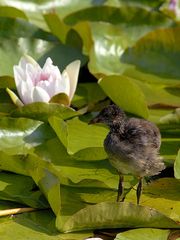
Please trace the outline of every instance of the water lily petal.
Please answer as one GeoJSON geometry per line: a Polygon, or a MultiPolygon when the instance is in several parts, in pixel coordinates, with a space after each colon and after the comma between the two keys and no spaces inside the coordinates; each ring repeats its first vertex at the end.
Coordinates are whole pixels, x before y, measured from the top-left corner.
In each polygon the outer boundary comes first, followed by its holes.
{"type": "Polygon", "coordinates": [[[62,77],[60,81],[57,80],[57,87],[56,94],[59,93],[63,93],[63,92],[69,96],[70,92],[70,81],[68,73],[67,73],[65,69],[62,74],[62,77]]]}
{"type": "Polygon", "coordinates": [[[21,92],[21,95],[19,94],[21,98],[21,100],[22,100],[24,104],[28,104],[33,102],[32,93],[33,88],[30,83],[29,81],[23,81],[19,87],[18,92],[18,93],[21,92]]]}
{"type": "Polygon", "coordinates": [[[6,90],[14,104],[18,106],[18,107],[22,107],[24,104],[22,102],[15,93],[8,88],[6,88],[6,90]]]}
{"type": "Polygon", "coordinates": [[[44,63],[43,70],[44,70],[48,67],[52,65],[53,63],[52,59],[49,57],[46,59],[45,65],[44,63]]]}
{"type": "Polygon", "coordinates": [[[18,94],[19,94],[21,99],[22,99],[23,95],[22,88],[21,86],[24,81],[25,77],[25,75],[21,67],[17,66],[15,66],[13,67],[14,75],[15,83],[17,88],[18,94]]]}
{"type": "Polygon", "coordinates": [[[47,92],[43,89],[37,86],[35,87],[34,88],[32,94],[33,103],[34,102],[47,102],[51,99],[50,98],[47,92]]]}
{"type": "Polygon", "coordinates": [[[54,95],[56,94],[55,91],[54,84],[55,86],[53,79],[51,75],[48,80],[46,80],[38,82],[37,86],[45,90],[48,94],[50,98],[54,95]]]}
{"type": "Polygon", "coordinates": [[[20,97],[23,103],[26,104],[39,101],[43,102],[47,102],[55,95],[62,93],[66,94],[69,98],[70,101],[73,96],[76,89],[78,76],[80,67],[80,61],[78,60],[73,62],[68,65],[61,75],[61,73],[57,66],[53,65],[53,62],[51,58],[47,58],[47,59],[42,69],[40,66],[31,56],[25,55],[20,60],[18,65],[14,66],[14,76],[17,89],[20,97]]]}
{"type": "Polygon", "coordinates": [[[26,64],[30,63],[31,64],[37,67],[39,66],[40,67],[38,63],[31,57],[28,55],[23,55],[25,56],[21,57],[19,64],[20,67],[25,70],[26,66],[26,64]]]}
{"type": "Polygon", "coordinates": [[[51,75],[52,75],[54,79],[60,79],[61,81],[62,75],[61,77],[61,73],[58,67],[57,66],[53,66],[53,70],[51,75]]]}
{"type": "Polygon", "coordinates": [[[23,69],[18,65],[15,65],[13,68],[14,75],[15,81],[17,80],[16,85],[17,84],[18,85],[20,81],[24,81],[25,79],[25,73],[23,69]],[[15,78],[17,77],[17,79],[15,78]]]}
{"type": "Polygon", "coordinates": [[[25,72],[26,74],[26,80],[29,84],[29,85],[33,87],[34,86],[37,84],[39,77],[41,73],[41,69],[40,66],[35,66],[29,63],[26,66],[25,72]]]}
{"type": "Polygon", "coordinates": [[[66,69],[65,69],[69,77],[70,83],[70,91],[69,95],[70,101],[71,101],[74,95],[76,89],[78,78],[80,67],[80,60],[75,60],[77,61],[74,61],[67,66],[66,69]]]}
{"type": "Polygon", "coordinates": [[[52,77],[52,81],[53,79],[54,81],[58,78],[59,79],[61,79],[61,75],[60,71],[57,66],[54,66],[52,61],[51,58],[48,58],[45,63],[42,70],[42,74],[44,75],[48,75],[52,77]]]}

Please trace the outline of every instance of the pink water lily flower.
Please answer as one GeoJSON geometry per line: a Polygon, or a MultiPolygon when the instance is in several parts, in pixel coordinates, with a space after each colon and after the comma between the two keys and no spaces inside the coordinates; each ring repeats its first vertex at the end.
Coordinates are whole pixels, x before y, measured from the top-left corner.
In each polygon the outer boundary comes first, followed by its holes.
{"type": "Polygon", "coordinates": [[[74,61],[66,66],[65,70],[61,73],[57,66],[54,66],[50,56],[46,61],[42,69],[40,66],[32,57],[25,55],[20,60],[19,64],[14,66],[13,71],[14,69],[14,77],[17,89],[20,98],[19,100],[12,91],[8,89],[8,92],[14,102],[15,100],[18,105],[29,104],[35,102],[49,102],[52,97],[60,93],[66,94],[68,98],[70,103],[74,95],[76,89],[78,77],[80,66],[80,61],[78,60],[74,61]]]}

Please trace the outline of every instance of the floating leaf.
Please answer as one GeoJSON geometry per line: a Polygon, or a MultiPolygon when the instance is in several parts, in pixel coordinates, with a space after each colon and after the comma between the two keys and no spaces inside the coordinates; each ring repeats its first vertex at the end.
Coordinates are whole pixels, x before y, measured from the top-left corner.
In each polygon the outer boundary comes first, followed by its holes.
{"type": "MultiPolygon", "coordinates": [[[[136,205],[129,203],[105,202],[103,202],[93,206],[89,206],[79,211],[71,216],[68,221],[64,224],[60,230],[67,232],[74,231],[79,231],[84,229],[88,229],[88,230],[96,228],[102,229],[105,228],[137,228],[142,227],[165,228],[180,228],[180,225],[177,224],[172,220],[154,209],[148,207],[144,207],[139,205],[136,205]]],[[[58,216],[56,223],[58,228],[60,225],[61,220],[58,216]]]]}
{"type": "MultiPolygon", "coordinates": [[[[162,178],[160,179],[155,180],[157,181],[152,181],[152,183],[144,186],[140,202],[140,204],[144,206],[148,206],[154,208],[172,219],[178,222],[179,222],[180,218],[180,205],[179,198],[180,200],[180,195],[179,191],[180,183],[179,181],[173,178],[162,178]]],[[[136,202],[136,194],[134,189],[132,189],[128,194],[126,198],[128,202],[136,202]]]]}
{"type": "Polygon", "coordinates": [[[108,76],[101,79],[100,79],[99,83],[102,88],[105,92],[112,100],[114,102],[121,107],[126,111],[140,116],[146,118],[148,117],[148,110],[144,94],[143,93],[137,85],[129,78],[125,76],[118,76],[114,75],[112,76],[108,76]]]}
{"type": "Polygon", "coordinates": [[[100,86],[96,83],[80,83],[77,88],[75,96],[73,99],[72,104],[74,106],[80,106],[82,107],[86,105],[92,106],[96,103],[105,99],[106,97],[106,95],[100,86]]]}
{"type": "MultiPolygon", "coordinates": [[[[70,186],[74,186],[78,183],[77,187],[81,186],[94,187],[117,188],[118,180],[118,176],[113,168],[107,160],[96,161],[89,160],[91,161],[84,161],[83,156],[81,161],[77,161],[76,156],[72,156],[67,153],[66,149],[57,138],[50,140],[43,144],[39,146],[37,146],[34,152],[39,158],[39,165],[37,162],[36,166],[43,167],[48,169],[52,171],[57,175],[60,180],[61,184],[70,186]],[[41,162],[40,159],[45,161],[45,163],[41,162]]],[[[125,178],[125,182],[132,181],[132,177],[125,178]]],[[[86,153],[85,156],[86,159],[86,153]]],[[[35,159],[34,162],[35,164],[35,159]]]]}
{"type": "MultiPolygon", "coordinates": [[[[162,138],[162,144],[160,149],[160,153],[163,157],[165,161],[170,162],[171,162],[171,165],[173,165],[174,161],[176,158],[177,151],[179,150],[180,142],[180,138],[178,138],[175,136],[176,137],[166,138],[162,138]]],[[[179,134],[177,133],[179,132],[175,132],[175,135],[179,134]]]]}
{"type": "MultiPolygon", "coordinates": [[[[136,79],[136,76],[132,76],[131,78],[140,88],[144,94],[149,107],[152,108],[175,108],[180,106],[180,89],[178,85],[174,85],[173,87],[173,82],[172,80],[172,85],[171,87],[167,85],[166,84],[166,79],[164,78],[162,78],[158,80],[153,83],[152,81],[151,83],[148,81],[149,80],[144,78],[143,80],[136,79]]],[[[151,79],[153,82],[154,77],[155,76],[151,75],[151,79]]]]}
{"type": "MultiPolygon", "coordinates": [[[[9,217],[5,217],[0,219],[1,224],[0,233],[2,237],[3,235],[3,240],[10,240],[14,238],[15,237],[19,240],[23,240],[26,238],[30,238],[34,240],[68,240],[72,239],[75,240],[84,239],[88,237],[93,235],[93,233],[89,231],[90,232],[84,232],[64,234],[58,232],[55,226],[55,217],[52,211],[50,210],[40,210],[35,212],[19,214],[15,216],[9,217]]],[[[3,209],[7,209],[17,207],[12,204],[8,204],[8,202],[2,202],[1,200],[0,208],[3,209]]]]}
{"type": "MultiPolygon", "coordinates": [[[[103,149],[103,142],[107,134],[108,130],[105,128],[98,126],[93,126],[81,121],[77,118],[73,118],[73,119],[66,122],[66,123],[62,121],[62,120],[55,117],[53,117],[49,119],[50,123],[57,135],[67,149],[68,154],[72,155],[78,153],[79,158],[81,158],[80,155],[84,155],[85,160],[86,159],[85,155],[87,156],[88,154],[84,152],[83,154],[78,151],[85,150],[90,151],[91,155],[95,154],[98,160],[99,159],[105,159],[107,155],[106,154],[103,149]],[[101,150],[100,151],[99,150],[97,154],[97,149],[101,150]],[[93,137],[96,136],[95,138],[93,137]]],[[[90,160],[90,158],[87,159],[90,160]]]]}
{"type": "MultiPolygon", "coordinates": [[[[88,148],[103,148],[103,142],[107,134],[108,130],[109,129],[98,126],[93,126],[81,121],[77,118],[75,118],[73,119],[68,121],[67,124],[67,150],[69,154],[73,154],[76,153],[81,150],[88,148]]],[[[105,156],[107,156],[103,154],[103,158],[105,156]]]]}
{"type": "Polygon", "coordinates": [[[67,34],[70,29],[70,27],[63,23],[63,21],[59,18],[57,14],[53,13],[47,13],[43,15],[47,24],[48,24],[48,26],[53,34],[59,38],[62,43],[65,43],[66,41],[67,34]]]}
{"type": "Polygon", "coordinates": [[[47,125],[42,123],[42,122],[24,118],[19,118],[15,119],[6,117],[0,119],[0,151],[4,151],[5,153],[12,154],[26,154],[32,152],[34,147],[40,144],[46,140],[54,136],[53,132],[47,125]]]}
{"type": "Polygon", "coordinates": [[[174,165],[174,172],[176,179],[180,179],[180,150],[179,150],[177,155],[176,158],[174,165]]]}
{"type": "Polygon", "coordinates": [[[2,151],[0,151],[0,162],[1,170],[9,171],[11,172],[29,176],[28,168],[27,170],[26,168],[26,161],[27,155],[11,155],[7,154],[2,151]]]}
{"type": "Polygon", "coordinates": [[[20,38],[16,40],[17,39],[8,39],[4,38],[2,39],[0,38],[1,45],[0,47],[0,51],[1,59],[5,60],[0,62],[0,75],[8,75],[13,76],[13,65],[17,64],[20,58],[24,53],[31,54],[34,58],[38,58],[40,56],[52,46],[49,42],[41,40],[30,39],[20,38]]]}
{"type": "Polygon", "coordinates": [[[128,25],[128,27],[121,25],[114,25],[107,23],[99,22],[97,23],[90,23],[90,27],[94,44],[90,53],[90,61],[88,66],[91,72],[97,76],[115,74],[120,74],[124,72],[129,66],[121,61],[120,57],[124,52],[126,48],[133,46],[134,43],[148,32],[154,28],[148,25],[148,26],[144,25],[133,27],[128,25]]]}
{"type": "Polygon", "coordinates": [[[180,122],[180,108],[177,108],[174,112],[164,116],[159,119],[159,122],[162,124],[174,124],[172,123],[176,124],[179,124],[180,122]]]}
{"type": "Polygon", "coordinates": [[[74,109],[55,103],[50,103],[38,102],[34,102],[36,103],[29,104],[17,109],[11,113],[11,116],[16,117],[23,117],[41,120],[42,121],[47,121],[49,117],[53,116],[57,116],[63,119],[67,119],[72,117],[75,116],[79,115],[79,112],[74,111],[74,109]]]}
{"type": "Polygon", "coordinates": [[[0,17],[6,17],[15,18],[19,18],[26,19],[27,21],[27,17],[25,13],[19,9],[13,7],[7,6],[0,6],[0,17]]]}
{"type": "Polygon", "coordinates": [[[179,45],[180,37],[180,31],[179,27],[172,28],[158,29],[150,33],[143,37],[131,48],[127,49],[123,55],[122,55],[121,59],[124,63],[133,64],[138,68],[145,72],[156,74],[165,77],[173,78],[178,79],[180,75],[180,67],[178,60],[180,56],[180,49],[179,45]]]}
{"type": "Polygon", "coordinates": [[[167,240],[170,232],[170,230],[165,230],[150,228],[144,228],[142,229],[137,229],[126,231],[122,233],[120,233],[116,236],[115,240],[135,240],[140,239],[147,240],[151,239],[152,240],[158,239],[159,240],[167,240]]]}
{"type": "Polygon", "coordinates": [[[171,20],[169,19],[163,14],[157,11],[151,11],[144,8],[137,7],[133,6],[123,6],[119,8],[108,6],[96,6],[94,7],[88,8],[77,11],[74,13],[68,15],[64,18],[65,23],[73,25],[80,21],[102,21],[112,23],[112,24],[125,23],[129,22],[131,26],[132,25],[139,25],[143,23],[155,25],[158,25],[164,23],[171,22],[171,20]]]}
{"type": "Polygon", "coordinates": [[[45,208],[49,207],[49,205],[44,197],[41,192],[37,189],[35,184],[32,178],[15,174],[9,173],[5,173],[1,172],[0,175],[0,199],[3,200],[16,202],[20,203],[24,205],[27,205],[34,208],[45,208]]]}

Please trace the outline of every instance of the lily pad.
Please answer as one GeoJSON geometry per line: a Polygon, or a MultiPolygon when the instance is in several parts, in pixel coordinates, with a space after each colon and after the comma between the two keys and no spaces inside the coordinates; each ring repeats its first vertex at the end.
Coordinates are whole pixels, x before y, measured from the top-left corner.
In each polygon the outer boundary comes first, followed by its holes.
{"type": "Polygon", "coordinates": [[[15,174],[11,173],[5,173],[1,172],[0,175],[0,199],[3,200],[16,202],[20,203],[24,205],[27,205],[34,208],[47,208],[50,206],[49,205],[45,198],[42,194],[37,188],[36,190],[36,186],[32,178],[25,176],[15,174]]]}
{"type": "Polygon", "coordinates": [[[142,227],[165,228],[180,228],[178,224],[172,220],[154,209],[147,207],[140,206],[129,203],[106,202],[102,202],[93,206],[89,206],[83,209],[72,215],[66,223],[62,226],[61,221],[60,217],[58,217],[56,223],[57,227],[61,226],[59,230],[67,232],[74,231],[78,231],[83,229],[87,229],[89,230],[95,228],[103,229],[104,228],[137,228],[142,227]]]}
{"type": "Polygon", "coordinates": [[[105,92],[112,100],[114,102],[121,107],[126,111],[140,116],[146,118],[148,117],[148,110],[147,105],[144,94],[143,93],[137,85],[129,78],[122,75],[111,75],[113,76],[108,76],[103,78],[99,80],[99,83],[102,88],[105,92]]]}
{"type": "Polygon", "coordinates": [[[180,108],[177,108],[175,111],[160,118],[159,121],[161,124],[179,124],[180,122],[180,108]]]}
{"type": "Polygon", "coordinates": [[[49,120],[51,125],[55,131],[60,140],[61,140],[67,149],[68,154],[72,155],[82,150],[89,149],[97,151],[98,148],[102,148],[102,151],[100,152],[101,158],[99,155],[98,159],[102,159],[106,158],[106,155],[103,149],[103,142],[107,134],[108,130],[108,129],[103,127],[97,126],[88,125],[88,124],[82,121],[77,118],[76,117],[70,120],[69,120],[65,123],[59,119],[54,117],[49,120]],[[93,137],[96,136],[95,138],[93,137]]]}
{"type": "Polygon", "coordinates": [[[79,115],[79,112],[78,112],[73,109],[69,107],[66,107],[62,105],[55,103],[50,103],[38,102],[34,102],[36,103],[29,104],[17,109],[11,113],[11,116],[14,117],[18,118],[19,117],[23,117],[30,118],[43,121],[47,121],[49,117],[54,116],[61,117],[59,118],[66,119],[71,118],[71,117],[79,115]]]}
{"type": "MultiPolygon", "coordinates": [[[[107,160],[95,161],[83,161],[83,156],[81,161],[77,160],[74,156],[68,154],[65,147],[61,143],[58,139],[52,139],[41,145],[36,147],[35,154],[40,158],[48,163],[44,167],[45,167],[52,171],[57,175],[60,180],[61,184],[75,187],[78,182],[78,186],[96,187],[111,188],[116,189],[118,184],[118,175],[107,160]]],[[[39,164],[42,168],[44,164],[39,164]]],[[[130,177],[128,180],[131,181],[130,177]]]]}
{"type": "Polygon", "coordinates": [[[148,34],[140,39],[133,47],[126,50],[120,59],[125,63],[132,64],[138,68],[145,72],[152,73],[165,77],[173,78],[178,79],[180,75],[180,69],[178,60],[180,56],[180,50],[179,46],[180,36],[180,31],[179,27],[172,28],[158,29],[148,34]]]}
{"type": "MultiPolygon", "coordinates": [[[[144,186],[143,192],[141,197],[140,204],[143,206],[148,206],[154,208],[172,219],[178,222],[179,222],[180,218],[180,205],[179,198],[180,200],[180,195],[179,191],[180,183],[179,181],[173,178],[161,178],[149,184],[144,186]]],[[[126,200],[130,202],[136,202],[136,196],[135,191],[133,188],[127,195],[127,196],[126,200]]]]}
{"type": "MultiPolygon", "coordinates": [[[[39,210],[34,212],[28,213],[19,214],[15,216],[8,217],[4,217],[0,219],[1,224],[0,233],[2,237],[3,235],[3,240],[10,240],[14,238],[15,235],[18,240],[23,240],[26,238],[30,238],[34,240],[68,240],[72,239],[75,240],[84,239],[88,237],[93,235],[92,231],[86,232],[71,233],[67,234],[59,233],[56,228],[55,225],[55,217],[52,211],[50,210],[39,210]]],[[[8,209],[14,207],[13,205],[8,205],[7,201],[3,203],[2,200],[0,205],[4,209],[8,209]]]]}
{"type": "Polygon", "coordinates": [[[179,150],[177,155],[176,158],[174,165],[174,167],[175,175],[176,179],[180,179],[180,150],[179,150]]]}
{"type": "Polygon", "coordinates": [[[131,230],[121,233],[120,233],[116,236],[115,240],[135,240],[139,239],[150,240],[148,239],[155,240],[167,240],[170,232],[170,230],[165,230],[149,228],[144,228],[142,229],[135,229],[131,230]]]}
{"type": "Polygon", "coordinates": [[[15,154],[26,154],[32,152],[34,147],[40,144],[46,140],[54,136],[54,134],[52,130],[47,125],[42,123],[42,122],[29,119],[25,118],[13,118],[5,117],[0,119],[0,150],[12,155],[15,154]]]}
{"type": "Polygon", "coordinates": [[[17,18],[21,18],[27,20],[27,17],[25,13],[19,9],[13,7],[7,6],[0,6],[0,17],[4,17],[17,18]]]}
{"type": "Polygon", "coordinates": [[[89,24],[92,33],[92,37],[94,44],[90,53],[90,61],[88,66],[90,70],[90,72],[98,76],[114,74],[122,74],[127,68],[128,70],[130,66],[125,63],[121,61],[121,57],[124,52],[128,47],[132,47],[138,40],[150,31],[155,28],[155,26],[147,25],[134,26],[120,25],[113,25],[109,23],[99,22],[89,24]]]}
{"type": "Polygon", "coordinates": [[[82,83],[78,84],[78,85],[75,96],[73,99],[72,104],[73,106],[82,107],[86,105],[88,105],[89,108],[93,107],[96,103],[105,99],[106,97],[106,95],[102,89],[97,83],[92,83],[93,82],[89,83],[82,83]]]}
{"type": "Polygon", "coordinates": [[[132,25],[139,25],[143,23],[149,24],[158,25],[162,23],[171,22],[171,20],[169,19],[163,14],[157,11],[151,11],[144,8],[142,8],[135,6],[122,6],[119,8],[114,7],[110,6],[96,6],[94,7],[88,8],[77,11],[74,13],[70,14],[64,18],[65,23],[73,25],[80,21],[102,21],[112,23],[112,24],[125,23],[129,22],[132,25]]]}

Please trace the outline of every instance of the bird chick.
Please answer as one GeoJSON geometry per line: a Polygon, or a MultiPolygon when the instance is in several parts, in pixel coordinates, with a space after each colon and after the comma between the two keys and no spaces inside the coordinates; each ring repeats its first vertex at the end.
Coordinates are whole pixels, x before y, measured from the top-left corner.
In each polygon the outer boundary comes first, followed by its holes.
{"type": "Polygon", "coordinates": [[[138,178],[139,181],[136,194],[137,196],[137,204],[139,204],[141,192],[142,192],[142,181],[143,177],[147,176],[151,176],[159,174],[165,167],[161,157],[159,155],[159,151],[161,143],[161,137],[160,132],[156,125],[148,121],[143,119],[133,118],[128,118],[124,112],[116,105],[112,104],[104,108],[95,118],[91,120],[90,124],[100,123],[104,123],[109,126],[110,130],[104,141],[104,147],[107,154],[109,158],[110,163],[116,168],[119,174],[119,181],[117,201],[119,201],[123,194],[123,175],[130,174],[138,178]]]}

